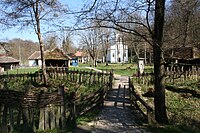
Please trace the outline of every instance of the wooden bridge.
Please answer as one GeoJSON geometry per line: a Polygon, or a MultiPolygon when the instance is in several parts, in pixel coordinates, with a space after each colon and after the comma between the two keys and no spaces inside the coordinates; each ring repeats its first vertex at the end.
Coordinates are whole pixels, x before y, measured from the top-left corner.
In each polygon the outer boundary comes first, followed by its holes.
{"type": "MultiPolygon", "coordinates": [[[[17,127],[22,132],[33,132],[36,130],[45,130],[57,128],[64,130],[71,124],[75,124],[75,121],[77,117],[86,113],[92,109],[98,107],[102,107],[102,110],[96,121],[89,124],[94,128],[87,128],[92,131],[97,132],[117,132],[130,131],[141,130],[142,133],[146,128],[142,125],[143,122],[150,123],[152,122],[153,115],[152,114],[153,111],[151,107],[146,104],[135,92],[132,84],[130,78],[122,76],[116,75],[115,74],[113,78],[111,73],[100,73],[100,72],[93,74],[90,72],[83,72],[79,73],[77,72],[73,72],[69,74],[69,71],[64,73],[60,71],[62,73],[51,72],[50,76],[55,78],[59,77],[59,75],[63,78],[67,77],[72,80],[75,80],[76,82],[83,81],[83,79],[89,79],[87,83],[91,84],[92,82],[99,83],[103,83],[103,86],[97,91],[90,94],[90,95],[73,99],[72,97],[66,101],[64,87],[61,85],[57,92],[49,93],[41,91],[40,93],[33,93],[27,90],[26,92],[20,92],[8,90],[0,90],[0,123],[1,127],[0,132],[5,133],[10,132],[16,130],[17,127]],[[138,102],[147,109],[144,113],[139,107],[138,102]],[[112,79],[114,78],[114,83],[112,87],[111,84],[112,79]],[[86,74],[88,74],[90,78],[86,78],[86,74]],[[85,76],[81,78],[80,76],[85,76]]],[[[74,132],[85,131],[78,126],[74,132]]],[[[27,78],[21,78],[24,79],[29,79],[27,78]]]]}

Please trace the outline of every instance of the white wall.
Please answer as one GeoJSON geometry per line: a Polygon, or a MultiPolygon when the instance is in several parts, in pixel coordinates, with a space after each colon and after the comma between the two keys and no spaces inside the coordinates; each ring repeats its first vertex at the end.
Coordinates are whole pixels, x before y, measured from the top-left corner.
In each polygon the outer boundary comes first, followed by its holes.
{"type": "Polygon", "coordinates": [[[29,60],[29,66],[36,66],[36,60],[29,60]]]}
{"type": "Polygon", "coordinates": [[[107,57],[107,61],[113,63],[118,63],[118,62],[120,63],[124,62],[122,63],[128,62],[128,47],[127,45],[119,44],[118,43],[118,47],[117,49],[117,45],[115,45],[111,46],[108,52],[107,57]],[[120,58],[120,62],[119,62],[118,58],[120,58]]]}
{"type": "Polygon", "coordinates": [[[42,61],[40,60],[38,60],[38,64],[37,65],[37,60],[29,60],[29,66],[42,66],[42,61]]]}

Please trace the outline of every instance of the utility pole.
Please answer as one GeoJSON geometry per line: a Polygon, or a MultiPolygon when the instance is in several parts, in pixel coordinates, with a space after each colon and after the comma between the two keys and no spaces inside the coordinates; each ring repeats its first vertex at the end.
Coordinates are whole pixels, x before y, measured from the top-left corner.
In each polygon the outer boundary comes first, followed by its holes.
{"type": "Polygon", "coordinates": [[[21,48],[20,44],[18,45],[19,51],[19,55],[20,67],[21,65],[21,48]]]}

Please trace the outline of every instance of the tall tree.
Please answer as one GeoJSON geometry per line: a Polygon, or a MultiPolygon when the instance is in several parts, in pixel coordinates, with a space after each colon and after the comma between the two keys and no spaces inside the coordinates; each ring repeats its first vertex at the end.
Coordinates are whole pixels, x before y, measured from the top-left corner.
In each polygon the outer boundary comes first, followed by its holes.
{"type": "Polygon", "coordinates": [[[58,37],[57,36],[53,34],[48,34],[50,35],[46,35],[48,36],[44,38],[45,50],[51,50],[56,47],[57,47],[57,43],[58,45],[57,40],[58,37]]]}
{"type": "Polygon", "coordinates": [[[135,1],[123,0],[96,0],[91,2],[93,3],[81,14],[78,17],[79,22],[84,22],[80,25],[91,29],[91,25],[88,27],[88,23],[96,21],[97,23],[95,26],[106,28],[111,28],[122,32],[129,33],[133,35],[138,36],[152,46],[154,50],[154,67],[155,75],[154,73],[155,81],[155,96],[154,101],[156,120],[160,123],[168,123],[168,119],[166,114],[165,99],[165,91],[163,83],[164,79],[161,67],[163,62],[161,61],[162,55],[163,32],[164,18],[165,0],[139,0],[135,1]],[[142,28],[142,32],[136,27],[142,28]]]}
{"type": "Polygon", "coordinates": [[[62,43],[62,49],[67,53],[74,53],[75,52],[74,48],[75,49],[73,45],[73,42],[71,37],[71,33],[67,33],[63,38],[62,43]]]}
{"type": "Polygon", "coordinates": [[[155,117],[157,121],[157,122],[165,124],[168,123],[167,112],[166,114],[165,96],[164,77],[164,71],[163,66],[164,61],[162,58],[162,54],[163,36],[164,16],[165,6],[165,0],[155,0],[155,11],[154,24],[153,43],[153,50],[154,68],[154,77],[155,95],[154,99],[155,111],[155,117]]]}
{"type": "MultiPolygon", "coordinates": [[[[47,84],[47,79],[45,62],[44,55],[44,45],[43,40],[42,33],[49,31],[54,30],[55,24],[59,24],[58,19],[60,14],[61,15],[64,10],[65,13],[66,9],[65,11],[63,7],[57,0],[1,0],[0,5],[1,9],[1,14],[5,20],[5,24],[6,24],[12,27],[13,26],[17,26],[21,28],[19,29],[22,29],[26,27],[32,27],[34,30],[37,36],[40,46],[42,65],[43,75],[44,79],[44,83],[47,84]],[[57,23],[54,22],[57,21],[57,23]]],[[[60,23],[62,22],[61,20],[60,23]]]]}

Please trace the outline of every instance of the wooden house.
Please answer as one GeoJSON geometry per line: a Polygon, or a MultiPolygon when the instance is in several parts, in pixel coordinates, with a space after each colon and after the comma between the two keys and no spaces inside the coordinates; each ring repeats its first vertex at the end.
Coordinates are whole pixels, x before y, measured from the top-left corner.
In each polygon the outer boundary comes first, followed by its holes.
{"type": "Polygon", "coordinates": [[[75,55],[77,58],[79,63],[84,63],[88,62],[88,58],[87,54],[81,51],[77,51],[75,54],[75,55]]]}
{"type": "MultiPolygon", "coordinates": [[[[50,66],[56,67],[54,66],[63,67],[68,67],[69,65],[69,61],[71,58],[63,52],[64,51],[58,48],[53,48],[55,49],[48,51],[50,50],[45,51],[44,53],[45,63],[47,67],[52,67],[50,66]]],[[[41,58],[41,54],[40,51],[36,51],[28,58],[29,60],[29,66],[41,66],[42,64],[41,58]]]]}
{"type": "Polygon", "coordinates": [[[19,60],[16,59],[12,57],[4,55],[5,56],[0,56],[0,64],[1,70],[0,71],[2,72],[10,69],[11,71],[14,67],[15,68],[19,66],[19,60]]]}
{"type": "Polygon", "coordinates": [[[190,71],[193,69],[191,68],[197,69],[200,65],[200,53],[199,49],[190,47],[183,47],[179,48],[169,49],[164,52],[165,61],[166,61],[165,65],[165,69],[168,70],[178,71],[183,72],[190,71]]]}
{"type": "Polygon", "coordinates": [[[200,64],[200,50],[196,48],[192,47],[180,47],[182,48],[177,48],[169,49],[164,52],[164,56],[167,61],[168,62],[182,64],[200,64]]]}
{"type": "Polygon", "coordinates": [[[15,68],[19,66],[19,60],[16,59],[12,57],[7,55],[7,52],[5,48],[3,47],[4,43],[0,43],[0,72],[3,72],[10,69],[13,70],[11,69],[15,68]]]}

